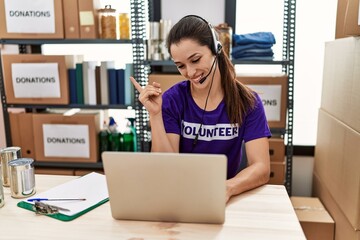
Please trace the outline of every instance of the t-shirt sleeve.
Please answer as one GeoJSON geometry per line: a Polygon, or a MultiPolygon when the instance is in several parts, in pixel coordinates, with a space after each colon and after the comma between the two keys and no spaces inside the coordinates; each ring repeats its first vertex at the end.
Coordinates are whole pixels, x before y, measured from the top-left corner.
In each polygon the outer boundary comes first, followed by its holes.
{"type": "Polygon", "coordinates": [[[162,106],[162,110],[163,120],[166,133],[170,133],[181,134],[181,116],[180,105],[179,100],[176,100],[178,93],[179,92],[176,92],[174,88],[171,88],[164,92],[162,99],[163,101],[162,106]]]}
{"type": "Polygon", "coordinates": [[[251,110],[247,116],[246,117],[244,123],[245,124],[244,141],[246,142],[259,138],[267,137],[271,137],[271,133],[268,124],[265,113],[264,107],[262,103],[261,99],[258,94],[255,93],[256,97],[256,101],[255,108],[251,110]]]}

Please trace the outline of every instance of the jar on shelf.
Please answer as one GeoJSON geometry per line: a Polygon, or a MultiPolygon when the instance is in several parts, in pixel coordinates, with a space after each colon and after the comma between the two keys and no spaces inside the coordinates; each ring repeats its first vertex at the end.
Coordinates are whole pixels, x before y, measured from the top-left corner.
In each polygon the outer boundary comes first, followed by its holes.
{"type": "Polygon", "coordinates": [[[119,27],[120,39],[130,39],[130,25],[129,14],[127,13],[120,13],[119,16],[119,27]]]}
{"type": "Polygon", "coordinates": [[[99,32],[100,38],[105,39],[116,39],[116,9],[111,8],[111,5],[106,5],[105,8],[101,9],[98,10],[99,22],[99,32]]]}
{"type": "Polygon", "coordinates": [[[223,23],[216,26],[216,28],[219,34],[219,40],[221,43],[223,47],[223,51],[230,57],[231,52],[232,48],[232,29],[227,23],[223,23]]]}

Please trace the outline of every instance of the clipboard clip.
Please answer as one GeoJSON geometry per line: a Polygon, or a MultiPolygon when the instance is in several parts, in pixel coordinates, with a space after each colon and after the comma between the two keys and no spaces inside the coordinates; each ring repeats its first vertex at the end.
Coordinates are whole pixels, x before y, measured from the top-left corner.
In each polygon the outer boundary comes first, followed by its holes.
{"type": "Polygon", "coordinates": [[[48,204],[45,203],[40,201],[34,201],[34,205],[33,210],[34,210],[36,214],[43,215],[51,215],[59,213],[59,211],[71,211],[68,209],[64,208],[48,204]]]}

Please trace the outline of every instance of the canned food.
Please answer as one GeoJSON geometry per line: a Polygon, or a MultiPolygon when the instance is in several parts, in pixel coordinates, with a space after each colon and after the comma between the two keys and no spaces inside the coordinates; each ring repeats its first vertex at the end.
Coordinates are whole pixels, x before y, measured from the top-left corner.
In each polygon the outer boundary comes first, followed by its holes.
{"type": "Polygon", "coordinates": [[[10,182],[11,196],[14,198],[23,198],[28,197],[35,194],[35,181],[34,168],[33,166],[34,160],[30,158],[20,158],[18,159],[12,160],[9,162],[10,178],[10,182]]]}
{"type": "Polygon", "coordinates": [[[11,160],[21,158],[21,149],[22,148],[13,146],[14,147],[10,147],[4,148],[0,150],[0,154],[2,169],[2,182],[3,186],[8,187],[10,186],[10,180],[9,175],[8,164],[11,160]]]}
{"type": "Polygon", "coordinates": [[[116,39],[116,14],[116,10],[111,8],[111,5],[106,5],[104,9],[100,9],[98,10],[99,20],[99,33],[101,38],[104,39],[116,39]]]}
{"type": "Polygon", "coordinates": [[[130,25],[129,14],[127,13],[120,13],[119,16],[119,25],[120,39],[130,39],[130,25]]]}

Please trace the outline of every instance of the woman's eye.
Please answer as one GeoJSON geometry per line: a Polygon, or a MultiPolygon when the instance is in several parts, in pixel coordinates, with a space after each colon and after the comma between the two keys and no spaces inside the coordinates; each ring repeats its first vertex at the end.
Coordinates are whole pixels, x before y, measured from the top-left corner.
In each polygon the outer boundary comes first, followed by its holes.
{"type": "Polygon", "coordinates": [[[201,59],[199,58],[194,60],[193,59],[192,63],[196,63],[201,59]]]}
{"type": "Polygon", "coordinates": [[[178,65],[177,68],[180,69],[184,67],[184,65],[178,65]]]}

